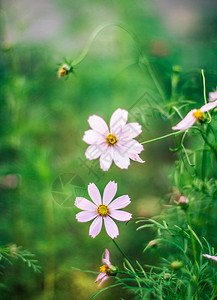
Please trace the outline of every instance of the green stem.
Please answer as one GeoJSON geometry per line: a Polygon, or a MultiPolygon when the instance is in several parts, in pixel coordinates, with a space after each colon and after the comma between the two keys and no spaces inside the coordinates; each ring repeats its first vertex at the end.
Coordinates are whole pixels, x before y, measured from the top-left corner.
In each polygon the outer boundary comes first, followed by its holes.
{"type": "MultiPolygon", "coordinates": [[[[136,270],[131,262],[124,252],[123,252],[114,239],[112,239],[113,242],[119,251],[125,259],[129,265],[130,268],[133,273],[131,276],[134,276],[136,281],[137,281],[138,286],[140,291],[140,295],[142,299],[143,297],[143,293],[140,281],[140,279],[139,275],[138,275],[136,270]]],[[[130,275],[129,272],[128,274],[130,275]]]]}
{"type": "Polygon", "coordinates": [[[121,249],[114,239],[112,239],[113,242],[119,251],[129,264],[131,265],[135,272],[135,269],[132,264],[128,257],[126,255],[121,249]]]}
{"type": "Polygon", "coordinates": [[[215,156],[215,157],[217,161],[217,152],[215,148],[208,140],[205,135],[201,132],[201,135],[204,141],[210,148],[213,152],[215,156]]]}
{"type": "Polygon", "coordinates": [[[197,263],[197,256],[195,243],[194,236],[192,232],[192,227],[191,220],[186,210],[185,212],[186,216],[188,225],[189,225],[190,230],[190,234],[192,243],[192,248],[193,252],[194,262],[195,268],[196,268],[198,264],[197,263]]]}
{"type": "MultiPolygon", "coordinates": [[[[203,88],[204,100],[205,104],[207,104],[206,91],[206,83],[205,78],[204,71],[205,70],[201,69],[201,73],[203,82],[203,88]]],[[[208,117],[209,115],[209,119],[211,122],[211,116],[209,111],[207,111],[208,117]]]]}
{"type": "Polygon", "coordinates": [[[143,58],[144,61],[143,61],[147,68],[149,73],[150,73],[152,79],[154,83],[157,88],[160,95],[165,102],[167,101],[165,100],[167,100],[163,91],[156,77],[148,60],[144,55],[143,58]]]}
{"type": "Polygon", "coordinates": [[[91,47],[93,42],[100,32],[109,27],[112,26],[118,27],[128,33],[135,43],[135,44],[140,55],[142,55],[142,51],[140,50],[136,36],[126,28],[122,25],[117,23],[106,23],[108,24],[101,25],[95,29],[96,30],[92,33],[88,43],[78,58],[73,61],[72,64],[73,67],[77,65],[83,61],[86,57],[91,47]]]}
{"type": "Polygon", "coordinates": [[[188,227],[190,230],[190,235],[192,244],[193,256],[194,260],[194,264],[196,279],[195,281],[197,285],[197,300],[199,300],[200,299],[198,287],[197,270],[198,269],[197,256],[196,247],[194,237],[192,230],[192,225],[191,220],[189,216],[187,211],[185,211],[187,221],[188,225],[188,227]]]}
{"type": "Polygon", "coordinates": [[[145,144],[157,141],[171,136],[178,135],[184,132],[182,131],[177,131],[172,133],[156,138],[146,141],[145,141],[140,144],[145,144]]]}
{"type": "Polygon", "coordinates": [[[214,300],[217,293],[217,286],[216,286],[212,296],[211,300],[214,300]]]}
{"type": "Polygon", "coordinates": [[[202,129],[201,131],[198,127],[194,127],[194,129],[197,129],[200,133],[204,141],[210,148],[213,152],[215,156],[215,157],[217,161],[217,151],[213,145],[209,142],[205,135],[202,131],[202,129]]]}
{"type": "Polygon", "coordinates": [[[75,66],[82,62],[86,57],[91,47],[93,42],[100,32],[107,28],[107,27],[114,26],[119,28],[123,30],[128,33],[133,40],[139,53],[143,60],[142,62],[145,64],[155,85],[157,88],[159,93],[164,100],[166,100],[165,94],[164,93],[154,73],[148,60],[140,48],[138,39],[136,35],[124,26],[122,24],[114,23],[110,23],[102,25],[96,28],[96,29],[92,34],[87,45],[86,46],[83,50],[79,57],[73,61],[71,65],[74,67],[75,66]]]}
{"type": "MultiPolygon", "coordinates": [[[[206,143],[204,139],[204,146],[202,151],[202,155],[201,168],[201,177],[203,181],[205,177],[206,167],[206,156],[207,158],[206,151],[206,143]]],[[[206,137],[208,133],[209,128],[207,125],[206,131],[204,137],[206,137]]]]}
{"type": "Polygon", "coordinates": [[[203,82],[203,88],[204,98],[205,104],[207,104],[206,91],[206,87],[205,78],[204,71],[205,70],[201,69],[201,73],[203,82]]]}

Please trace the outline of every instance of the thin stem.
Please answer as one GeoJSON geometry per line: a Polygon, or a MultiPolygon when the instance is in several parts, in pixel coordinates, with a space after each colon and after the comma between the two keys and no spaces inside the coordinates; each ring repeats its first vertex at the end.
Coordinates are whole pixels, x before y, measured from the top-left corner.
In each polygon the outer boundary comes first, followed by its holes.
{"type": "MultiPolygon", "coordinates": [[[[186,217],[187,219],[188,227],[190,230],[190,235],[192,244],[193,256],[194,260],[194,264],[195,272],[197,273],[198,266],[197,259],[197,255],[195,243],[194,236],[192,231],[192,227],[191,220],[189,216],[187,211],[185,210],[186,217]]],[[[199,300],[200,299],[198,287],[198,283],[197,274],[196,275],[196,279],[195,281],[197,285],[197,292],[196,290],[197,296],[197,300],[199,300]]]]}
{"type": "Polygon", "coordinates": [[[192,227],[191,220],[186,210],[185,212],[187,221],[188,225],[188,226],[190,229],[190,234],[192,243],[192,247],[193,253],[194,261],[195,269],[198,265],[197,262],[197,256],[195,243],[194,236],[192,232],[192,227]]]}
{"type": "Polygon", "coordinates": [[[184,133],[181,140],[181,144],[180,144],[186,156],[187,161],[190,166],[193,167],[194,167],[194,164],[192,164],[189,157],[185,147],[184,146],[184,141],[186,134],[187,136],[188,130],[188,128],[184,133]]]}
{"type": "Polygon", "coordinates": [[[82,62],[86,57],[91,47],[93,42],[97,36],[100,32],[108,27],[113,26],[119,27],[123,30],[128,33],[133,40],[139,53],[143,60],[143,62],[146,66],[156,87],[157,87],[159,93],[164,100],[166,100],[165,94],[164,93],[156,77],[148,60],[145,56],[140,47],[138,39],[136,35],[124,26],[122,24],[114,23],[107,23],[109,24],[100,25],[92,34],[87,45],[86,46],[83,50],[79,57],[73,61],[71,65],[74,67],[75,66],[82,62]]]}
{"type": "Polygon", "coordinates": [[[201,132],[201,135],[204,141],[210,148],[213,152],[215,156],[215,157],[217,161],[217,152],[215,148],[208,140],[205,135],[201,132]]]}
{"type": "Polygon", "coordinates": [[[205,70],[201,69],[201,73],[203,82],[203,91],[205,104],[207,104],[206,91],[206,85],[204,71],[205,70]]]}
{"type": "Polygon", "coordinates": [[[217,286],[216,286],[212,296],[211,300],[214,300],[217,293],[217,286]]]}
{"type": "Polygon", "coordinates": [[[126,255],[121,249],[114,239],[112,239],[113,242],[119,251],[126,260],[132,267],[134,270],[135,272],[135,269],[129,259],[126,255]]]}
{"type": "MultiPolygon", "coordinates": [[[[203,181],[205,177],[206,167],[206,156],[207,158],[206,151],[206,143],[204,139],[204,146],[202,151],[202,155],[201,168],[201,175],[203,181]]],[[[204,137],[206,137],[208,133],[209,128],[207,125],[206,131],[204,137]]]]}
{"type": "Polygon", "coordinates": [[[89,41],[86,46],[83,50],[79,57],[72,62],[72,65],[73,67],[77,65],[83,61],[86,57],[91,47],[93,42],[100,32],[109,27],[112,26],[118,27],[128,33],[133,40],[139,53],[141,56],[143,55],[138,43],[136,36],[126,28],[122,25],[117,23],[106,23],[108,24],[101,25],[95,29],[93,33],[91,35],[89,41]]]}
{"type": "Polygon", "coordinates": [[[140,144],[145,144],[157,141],[171,136],[178,135],[184,132],[182,131],[177,131],[172,133],[156,138],[146,141],[145,141],[140,144]]]}
{"type": "Polygon", "coordinates": [[[209,142],[205,135],[202,131],[202,129],[201,131],[198,127],[194,127],[194,129],[197,129],[200,133],[204,141],[210,148],[213,152],[215,156],[215,157],[217,161],[217,151],[213,145],[209,142]]]}
{"type": "MultiPolygon", "coordinates": [[[[207,104],[206,91],[206,83],[205,78],[204,71],[205,70],[201,69],[201,73],[203,82],[203,88],[204,100],[205,104],[207,104]]],[[[211,116],[208,110],[207,112],[209,117],[209,121],[211,121],[211,116]]]]}
{"type": "Polygon", "coordinates": [[[154,83],[157,88],[160,95],[165,102],[166,100],[166,98],[164,93],[155,75],[149,62],[147,58],[143,56],[144,61],[143,61],[147,68],[149,73],[150,73],[152,79],[154,83]]]}
{"type": "Polygon", "coordinates": [[[216,143],[216,133],[214,129],[213,128],[209,122],[208,125],[208,126],[212,133],[214,137],[216,143]]]}
{"type": "Polygon", "coordinates": [[[183,117],[179,111],[175,106],[172,106],[172,107],[177,113],[182,120],[183,118],[183,117]]]}

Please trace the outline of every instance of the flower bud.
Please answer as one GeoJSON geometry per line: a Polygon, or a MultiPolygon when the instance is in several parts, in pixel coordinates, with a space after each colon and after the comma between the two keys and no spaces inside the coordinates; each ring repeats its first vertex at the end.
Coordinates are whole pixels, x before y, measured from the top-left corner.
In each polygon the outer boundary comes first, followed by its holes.
{"type": "Polygon", "coordinates": [[[156,240],[152,240],[149,242],[149,246],[152,247],[156,247],[157,245],[157,241],[156,240]]]}
{"type": "Polygon", "coordinates": [[[167,280],[169,280],[171,276],[171,274],[169,273],[165,273],[164,275],[164,279],[167,280]]]}
{"type": "Polygon", "coordinates": [[[183,196],[181,196],[178,201],[179,206],[184,209],[186,209],[188,207],[189,203],[189,201],[187,197],[183,196]]]}
{"type": "Polygon", "coordinates": [[[183,267],[183,262],[181,261],[173,261],[170,266],[171,266],[171,269],[175,271],[176,271],[183,267]]]}
{"type": "Polygon", "coordinates": [[[106,275],[112,276],[116,276],[118,272],[118,267],[116,266],[111,265],[108,269],[106,273],[108,274],[106,275]]]}

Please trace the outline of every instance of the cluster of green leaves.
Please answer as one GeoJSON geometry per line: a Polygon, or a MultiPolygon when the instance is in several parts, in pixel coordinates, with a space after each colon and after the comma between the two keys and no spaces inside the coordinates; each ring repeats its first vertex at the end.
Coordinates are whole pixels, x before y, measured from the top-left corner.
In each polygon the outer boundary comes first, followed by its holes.
{"type": "Polygon", "coordinates": [[[155,240],[148,243],[143,252],[156,251],[160,254],[164,249],[168,250],[164,258],[161,256],[158,266],[153,265],[142,264],[136,260],[136,267],[127,261],[123,265],[123,270],[115,278],[116,283],[108,286],[102,289],[90,298],[91,300],[108,289],[119,286],[127,290],[131,295],[131,299],[208,299],[216,299],[217,291],[216,287],[217,279],[217,274],[216,263],[207,259],[202,256],[204,254],[215,255],[214,249],[204,237],[202,241],[188,224],[181,227],[176,225],[170,226],[165,221],[161,221],[154,219],[142,219],[137,221],[138,224],[145,223],[137,228],[137,230],[146,230],[150,228],[156,232],[156,236],[155,240]],[[197,250],[195,258],[193,254],[193,246],[197,250]],[[193,236],[196,245],[191,245],[193,236]]]}
{"type": "Polygon", "coordinates": [[[13,244],[9,246],[1,246],[0,249],[0,260],[3,264],[5,260],[7,262],[10,264],[13,264],[13,260],[19,259],[28,265],[28,267],[33,269],[34,272],[40,272],[41,268],[38,264],[38,260],[34,258],[36,256],[29,251],[30,250],[22,249],[23,248],[14,244],[13,244]]]}

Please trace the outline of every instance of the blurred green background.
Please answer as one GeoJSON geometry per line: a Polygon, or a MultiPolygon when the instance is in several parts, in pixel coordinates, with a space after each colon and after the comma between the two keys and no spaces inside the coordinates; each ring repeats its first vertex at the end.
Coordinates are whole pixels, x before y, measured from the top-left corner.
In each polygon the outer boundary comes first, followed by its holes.
{"type": "MultiPolygon", "coordinates": [[[[207,90],[213,90],[217,84],[216,69],[217,32],[216,1],[188,1],[160,0],[150,1],[134,0],[114,1],[18,0],[0,0],[1,13],[0,28],[1,39],[0,78],[1,101],[0,106],[0,210],[1,221],[0,232],[0,241],[2,245],[13,244],[21,245],[35,254],[42,268],[42,273],[35,273],[20,261],[14,261],[12,266],[4,262],[2,266],[0,299],[66,299],[87,299],[98,290],[94,275],[73,270],[72,267],[88,270],[98,271],[104,249],[108,248],[111,253],[111,260],[116,264],[121,261],[121,257],[104,231],[94,239],[88,236],[89,223],[77,223],[74,216],[78,211],[73,205],[76,196],[85,195],[88,182],[94,182],[102,191],[110,179],[118,182],[118,195],[127,194],[131,197],[132,202],[128,209],[135,216],[152,216],[158,214],[162,208],[160,199],[170,191],[170,175],[174,166],[175,154],[168,150],[174,145],[170,139],[146,146],[142,156],[146,163],[142,165],[132,162],[128,170],[121,170],[114,166],[105,174],[99,169],[99,160],[90,162],[85,159],[84,153],[87,146],[82,140],[83,132],[89,128],[87,120],[90,115],[98,114],[108,121],[114,110],[120,107],[129,110],[129,119],[133,121],[138,120],[143,126],[143,132],[138,140],[142,141],[171,132],[171,123],[155,111],[155,105],[164,101],[154,84],[146,67],[139,63],[139,54],[132,38],[120,28],[110,27],[101,32],[95,40],[86,59],[75,70],[75,75],[70,74],[69,78],[58,79],[57,72],[60,64],[64,63],[64,57],[69,61],[75,59],[87,43],[92,31],[103,22],[120,22],[125,25],[137,35],[141,48],[151,63],[167,100],[171,100],[171,77],[173,73],[173,66],[180,66],[183,71],[181,84],[182,98],[203,103],[200,72],[201,67],[207,70],[207,90]]],[[[119,223],[120,235],[117,240],[129,257],[140,259],[144,263],[155,263],[156,256],[142,256],[142,250],[153,237],[150,231],[139,231],[135,233],[136,226],[134,220],[127,225],[119,223]]],[[[112,291],[113,299],[132,299],[131,295],[117,288],[112,291]]],[[[110,299],[112,292],[106,291],[99,299],[110,299]]]]}

